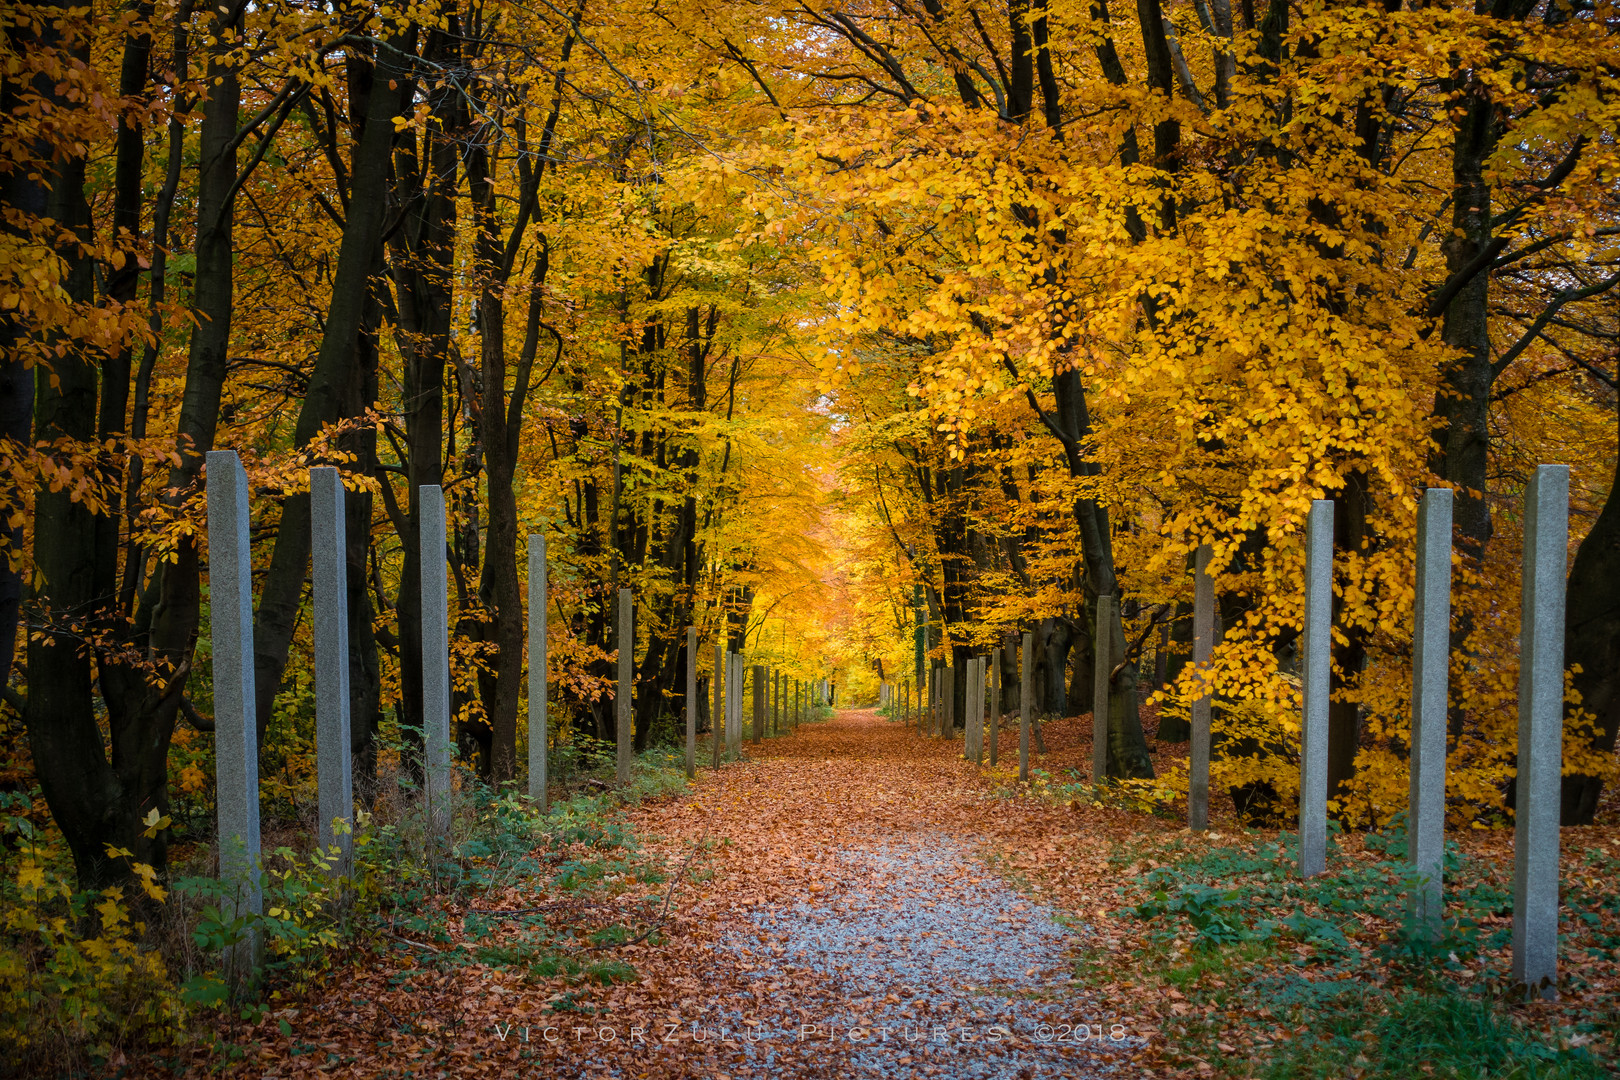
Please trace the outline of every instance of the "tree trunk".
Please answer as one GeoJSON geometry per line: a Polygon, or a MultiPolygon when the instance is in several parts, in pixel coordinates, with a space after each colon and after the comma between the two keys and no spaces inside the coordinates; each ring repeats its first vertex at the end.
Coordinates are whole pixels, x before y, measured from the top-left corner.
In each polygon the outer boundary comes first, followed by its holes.
{"type": "MultiPolygon", "coordinates": [[[[365,116],[351,166],[352,187],[320,348],[294,430],[294,446],[306,447],[324,427],[339,419],[344,393],[359,362],[361,332],[370,299],[370,279],[380,257],[394,131],[393,118],[402,111],[408,80],[396,57],[415,53],[415,29],[378,48],[374,72],[363,102],[351,101],[351,115],[365,116]]],[[[283,675],[308,573],[311,542],[309,494],[305,491],[285,497],[268,572],[264,577],[254,628],[254,673],[259,752],[265,754],[267,727],[283,675]]]]}
{"type": "MultiPolygon", "coordinates": [[[[194,647],[200,608],[198,537],[190,534],[180,537],[170,559],[160,562],[137,608],[131,653],[144,659],[139,665],[124,662],[125,649],[102,650],[100,682],[107,709],[110,761],[92,710],[87,721],[82,711],[90,686],[81,693],[72,685],[89,675],[88,654],[58,683],[52,674],[39,702],[29,697],[35,766],[54,816],[73,853],[81,886],[92,889],[128,878],[130,863],[108,859],[105,845],[113,843],[162,872],[166,868],[167,834],[146,837],[142,820],[149,811],[167,812],[167,750],[194,647]]],[[[163,499],[176,512],[198,486],[205,452],[212,448],[225,376],[233,290],[233,192],[237,171],[233,144],[241,95],[237,73],[227,58],[228,46],[218,46],[210,58],[208,88],[200,131],[193,330],[177,429],[178,463],[170,468],[163,499]]],[[[238,28],[245,4],[216,8],[210,31],[218,42],[238,28]]],[[[72,545],[86,542],[94,530],[83,526],[50,557],[68,557],[72,545]]],[[[51,585],[53,603],[73,602],[75,584],[62,591],[51,585]]],[[[87,418],[94,415],[93,396],[73,409],[87,418]]],[[[59,390],[84,397],[76,375],[59,390]]],[[[58,184],[56,198],[73,199],[73,183],[58,184]]],[[[93,553],[77,566],[87,579],[95,562],[93,553]]],[[[36,524],[36,542],[41,525],[56,511],[49,503],[36,524]]]]}
{"type": "MultiPolygon", "coordinates": [[[[81,886],[94,888],[125,876],[106,854],[105,845],[118,837],[121,819],[127,816],[118,779],[106,757],[94,707],[90,617],[96,606],[96,521],[88,506],[69,489],[41,485],[35,493],[34,564],[44,584],[31,596],[27,654],[29,691],[24,715],[32,758],[46,801],[72,852],[81,886]]],[[[36,438],[45,445],[68,439],[71,453],[82,458],[96,442],[97,374],[82,344],[62,337],[48,369],[38,367],[36,438]]],[[[84,192],[86,162],[81,154],[56,162],[49,175],[46,214],[75,238],[57,248],[66,272],[61,286],[74,303],[90,304],[93,290],[93,264],[77,246],[91,242],[90,210],[84,192]]],[[[41,47],[54,48],[81,62],[88,60],[88,43],[42,40],[41,47]]]]}
{"type": "MultiPolygon", "coordinates": [[[[1193,631],[1192,605],[1181,602],[1176,604],[1173,617],[1167,633],[1161,637],[1161,655],[1155,659],[1159,666],[1159,679],[1161,686],[1171,686],[1191,660],[1193,631]],[[1166,654],[1163,650],[1168,646],[1170,651],[1166,654]]],[[[1190,718],[1168,715],[1161,713],[1157,735],[1160,742],[1189,742],[1191,737],[1190,718]]]]}
{"type": "Polygon", "coordinates": [[[1069,658],[1075,635],[1070,621],[1059,616],[1040,620],[1035,631],[1035,665],[1037,714],[1054,718],[1061,718],[1069,714],[1066,680],[1069,658]]]}
{"type": "MultiPolygon", "coordinates": [[[[1620,460],[1602,511],[1576,553],[1568,578],[1565,656],[1567,666],[1580,668],[1573,676],[1573,687],[1581,696],[1581,708],[1597,717],[1595,748],[1612,761],[1620,728],[1620,460]]],[[[1603,784],[1602,777],[1574,774],[1562,777],[1561,822],[1566,825],[1592,825],[1603,784]]]]}
{"type": "MultiPolygon", "coordinates": [[[[442,485],[444,466],[444,376],[449,360],[453,296],[453,264],[459,155],[455,139],[462,127],[460,88],[440,87],[432,95],[434,120],[418,149],[413,145],[397,154],[396,177],[405,220],[395,235],[390,255],[390,270],[398,300],[399,319],[394,338],[402,357],[406,492],[402,504],[384,475],[384,498],[403,551],[396,611],[400,678],[399,723],[405,747],[404,766],[421,783],[422,729],[420,487],[442,485]]],[[[426,56],[438,64],[458,60],[453,36],[436,32],[430,37],[426,56]]]]}
{"type": "MultiPolygon", "coordinates": [[[[1152,777],[1152,765],[1135,704],[1136,664],[1127,662],[1110,686],[1109,725],[1109,775],[1152,777]]],[[[1071,367],[1054,375],[1055,416],[1046,421],[1062,445],[1070,474],[1076,477],[1097,475],[1099,467],[1082,456],[1082,446],[1091,433],[1085,394],[1078,369],[1071,367]]],[[[1082,556],[1085,566],[1085,589],[1088,605],[1099,595],[1118,595],[1108,514],[1105,508],[1093,499],[1081,498],[1074,501],[1073,510],[1081,537],[1082,556]]],[[[1116,603],[1111,631],[1115,640],[1124,641],[1124,631],[1116,603]]]]}
{"type": "MultiPolygon", "coordinates": [[[[1460,554],[1477,565],[1493,532],[1488,501],[1489,415],[1491,390],[1494,379],[1489,332],[1489,271],[1480,269],[1457,293],[1445,310],[1441,337],[1459,354],[1444,374],[1433,405],[1438,423],[1430,469],[1456,488],[1454,526],[1460,554]]],[[[1483,173],[1498,140],[1497,108],[1486,85],[1476,84],[1459,107],[1452,140],[1452,232],[1443,245],[1448,274],[1464,274],[1491,244],[1491,188],[1483,173]]]]}

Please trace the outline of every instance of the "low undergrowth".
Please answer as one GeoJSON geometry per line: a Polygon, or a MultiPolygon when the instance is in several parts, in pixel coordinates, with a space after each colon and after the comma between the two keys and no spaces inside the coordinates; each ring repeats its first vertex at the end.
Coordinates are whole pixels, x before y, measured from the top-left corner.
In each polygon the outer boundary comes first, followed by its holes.
{"type": "MultiPolygon", "coordinates": [[[[1557,1006],[1527,1003],[1506,977],[1512,899],[1495,868],[1448,847],[1446,855],[1446,915],[1437,937],[1408,916],[1404,828],[1399,822],[1389,831],[1335,847],[1328,874],[1305,881],[1296,876],[1293,836],[1268,841],[1250,836],[1211,846],[1178,838],[1147,856],[1121,853],[1117,865],[1139,871],[1126,910],[1143,929],[1137,963],[1170,1000],[1166,1035],[1169,1059],[1204,1074],[1262,1078],[1535,1078],[1579,1080],[1614,1075],[1617,1019],[1611,994],[1589,992],[1593,973],[1612,963],[1620,923],[1612,875],[1604,888],[1582,885],[1602,878],[1577,876],[1566,894],[1562,939],[1564,1000],[1557,1006]]],[[[1586,858],[1600,874],[1617,869],[1608,854],[1594,850],[1586,858]]]]}
{"type": "Polygon", "coordinates": [[[120,1070],[136,1054],[176,1066],[202,1043],[219,1065],[251,1054],[253,1031],[279,1008],[344,966],[390,952],[408,953],[417,967],[442,972],[471,965],[511,967],[544,979],[601,984],[633,980],[637,973],[610,951],[624,941],[657,939],[656,914],[646,902],[619,903],[622,894],[668,882],[670,870],[644,849],[623,818],[624,807],[685,790],[679,755],[661,747],[640,756],[630,784],[620,789],[589,775],[545,814],[510,788],[498,792],[463,775],[447,851],[433,843],[408,783],[401,784],[355,825],[353,873],[340,881],[327,872],[334,853],[282,845],[263,854],[264,914],[231,918],[204,851],[165,882],[145,867],[135,867],[135,886],[90,892],[73,889],[70,865],[53,838],[34,834],[26,795],[0,795],[4,869],[0,883],[0,1075],[75,1077],[120,1070]],[[227,986],[220,956],[251,933],[263,939],[265,962],[253,985],[227,986]]]}

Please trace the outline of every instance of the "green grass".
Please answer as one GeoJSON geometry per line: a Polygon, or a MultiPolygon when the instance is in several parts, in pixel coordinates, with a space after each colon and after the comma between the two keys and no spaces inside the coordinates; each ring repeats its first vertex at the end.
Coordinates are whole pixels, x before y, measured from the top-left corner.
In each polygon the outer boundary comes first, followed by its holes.
{"type": "MultiPolygon", "coordinates": [[[[1149,895],[1128,910],[1147,925],[1146,945],[1137,962],[1186,998],[1186,1010],[1166,1031],[1174,1057],[1207,1061],[1227,1075],[1276,1080],[1414,1080],[1423,1076],[1461,1080],[1583,1080],[1613,1075],[1612,1063],[1599,1056],[1614,1053],[1617,1020],[1563,1019],[1520,1008],[1520,999],[1499,980],[1483,979],[1469,961],[1506,943],[1496,915],[1510,900],[1452,847],[1447,853],[1448,915],[1440,940],[1431,942],[1404,914],[1410,875],[1404,864],[1404,828],[1366,838],[1373,859],[1334,859],[1329,874],[1303,882],[1294,875],[1291,836],[1253,846],[1190,848],[1179,839],[1154,854],[1172,860],[1137,879],[1149,895]],[[1243,1051],[1235,1054],[1219,1048],[1248,1029],[1243,1051]],[[1374,933],[1361,921],[1368,914],[1378,918],[1374,933]]],[[[1594,917],[1608,899],[1570,890],[1570,918],[1594,917]]],[[[1121,853],[1126,866],[1137,856],[1121,853]]]]}
{"type": "Polygon", "coordinates": [[[1416,1075],[1470,1080],[1532,1080],[1581,1080],[1609,1075],[1607,1068],[1583,1047],[1568,1047],[1518,1021],[1501,1005],[1482,996],[1445,989],[1436,991],[1372,992],[1361,983],[1292,1010],[1291,1019],[1310,1026],[1306,1033],[1277,1045],[1256,1075],[1272,1080],[1288,1078],[1337,1078],[1356,1068],[1366,1080],[1405,1080],[1416,1075]]]}

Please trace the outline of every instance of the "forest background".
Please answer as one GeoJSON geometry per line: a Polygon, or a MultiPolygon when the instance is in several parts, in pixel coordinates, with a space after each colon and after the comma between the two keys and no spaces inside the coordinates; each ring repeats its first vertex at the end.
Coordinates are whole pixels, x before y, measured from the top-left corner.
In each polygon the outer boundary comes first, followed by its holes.
{"type": "Polygon", "coordinates": [[[1160,692],[1159,739],[1185,739],[1188,701],[1217,697],[1216,782],[1251,822],[1281,822],[1296,793],[1302,522],[1313,497],[1335,501],[1334,685],[1329,770],[1335,813],[1347,825],[1384,825],[1404,808],[1416,497],[1429,484],[1457,490],[1449,797],[1455,822],[1499,826],[1512,815],[1521,495],[1537,462],[1572,466],[1564,822],[1592,822],[1620,730],[1620,512],[1614,497],[1620,412],[1617,10],[1609,2],[1305,3],[893,0],[822,4],[630,0],[328,5],[140,1],[6,6],[0,115],[0,497],[5,503],[0,608],[4,782],[87,889],[167,881],[173,855],[211,840],[212,770],[203,453],[239,449],[254,486],[256,714],[267,807],[306,804],[314,783],[307,467],[335,463],[348,483],[350,681],[358,791],[413,768],[421,737],[419,485],[443,484],[451,503],[456,734],[467,763],[494,784],[520,778],[525,733],[522,537],[544,532],[551,554],[550,652],[558,746],[611,737],[615,590],[636,593],[635,741],[650,746],[682,714],[686,626],[801,678],[832,675],[857,698],[913,674],[912,630],[921,598],[930,664],[944,665],[1033,633],[1038,713],[1070,716],[1091,700],[1097,596],[1120,600],[1105,632],[1129,648],[1110,680],[1109,775],[1166,801],[1186,779],[1153,770],[1136,706],[1160,692]],[[1207,672],[1190,668],[1190,557],[1211,544],[1221,640],[1207,672]]]}

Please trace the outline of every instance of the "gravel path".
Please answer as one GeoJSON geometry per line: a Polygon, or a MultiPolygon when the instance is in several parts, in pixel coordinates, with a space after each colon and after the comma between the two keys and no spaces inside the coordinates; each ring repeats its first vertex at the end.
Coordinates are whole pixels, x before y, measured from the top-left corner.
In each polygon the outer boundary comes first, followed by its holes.
{"type": "Polygon", "coordinates": [[[714,879],[691,912],[703,923],[711,981],[683,999],[683,1037],[703,1044],[704,1066],[689,1058],[694,1075],[786,1077],[1112,1077],[1140,1032],[1113,1025],[1119,1011],[1072,981],[1072,950],[1094,932],[1087,924],[1060,925],[1055,911],[1011,887],[986,861],[993,847],[980,826],[996,804],[960,751],[863,711],[850,712],[750,750],[750,760],[701,778],[694,798],[647,811],[648,832],[721,843],[714,879]]]}
{"type": "Polygon", "coordinates": [[[809,973],[826,983],[843,1005],[809,1018],[767,1018],[750,1027],[741,1011],[725,1017],[753,1038],[741,1040],[746,1063],[770,1068],[782,1045],[811,1040],[837,1047],[841,1074],[891,1078],[937,1076],[977,1078],[1105,1075],[1113,1070],[1095,1059],[1090,1038],[1110,1039],[1106,1029],[1085,1030],[1084,1002],[1070,982],[1065,954],[1075,932],[1055,923],[1052,910],[1018,896],[961,843],[945,835],[926,839],[896,835],[837,852],[840,886],[825,901],[760,908],[748,928],[725,943],[752,964],[751,977],[767,983],[809,973]]]}

